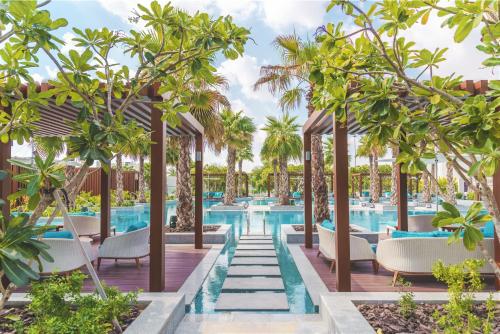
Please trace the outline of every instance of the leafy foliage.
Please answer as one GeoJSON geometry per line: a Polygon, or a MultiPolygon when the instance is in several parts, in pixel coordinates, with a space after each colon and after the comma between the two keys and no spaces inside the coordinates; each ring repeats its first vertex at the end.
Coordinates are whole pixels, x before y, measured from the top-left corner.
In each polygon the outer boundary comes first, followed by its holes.
{"type": "Polygon", "coordinates": [[[46,280],[32,284],[29,294],[31,301],[29,308],[35,317],[35,322],[26,329],[26,333],[83,333],[107,333],[113,328],[112,323],[113,318],[119,319],[129,314],[132,306],[137,302],[137,293],[133,292],[124,294],[115,288],[105,287],[108,300],[103,300],[95,293],[82,295],[83,280],[87,277],[80,272],[75,272],[68,276],[52,276],[46,280]]]}

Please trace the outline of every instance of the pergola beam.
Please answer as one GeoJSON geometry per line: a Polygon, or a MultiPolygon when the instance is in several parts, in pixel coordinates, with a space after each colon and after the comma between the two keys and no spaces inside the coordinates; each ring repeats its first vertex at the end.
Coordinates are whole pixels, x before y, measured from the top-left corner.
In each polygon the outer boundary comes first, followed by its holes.
{"type": "Polygon", "coordinates": [[[312,182],[310,182],[312,177],[312,163],[311,140],[311,133],[307,132],[304,135],[304,201],[304,213],[305,235],[305,248],[312,248],[313,241],[312,224],[312,182]]]}
{"type": "Polygon", "coordinates": [[[407,174],[401,172],[401,164],[396,164],[397,172],[397,180],[396,184],[397,188],[397,200],[398,200],[397,204],[398,224],[398,230],[403,231],[408,231],[408,203],[407,180],[407,174]]]}
{"type": "Polygon", "coordinates": [[[151,105],[151,142],[151,182],[150,189],[151,193],[150,208],[150,267],[149,284],[151,292],[163,292],[165,285],[165,236],[164,232],[165,220],[166,160],[166,122],[161,119],[162,112],[151,105]]]}
{"type": "Polygon", "coordinates": [[[100,239],[101,245],[106,238],[110,236],[111,205],[111,165],[109,164],[110,169],[108,173],[101,167],[100,172],[99,170],[100,176],[100,239]]]}
{"type": "Polygon", "coordinates": [[[203,134],[198,134],[195,138],[195,221],[194,225],[195,233],[195,249],[203,249],[203,134]]]}
{"type": "Polygon", "coordinates": [[[349,168],[348,163],[348,131],[347,127],[339,122],[334,118],[333,122],[334,132],[334,155],[335,199],[334,203],[335,223],[336,285],[338,292],[351,292],[350,247],[349,206],[348,177],[349,168]]]}

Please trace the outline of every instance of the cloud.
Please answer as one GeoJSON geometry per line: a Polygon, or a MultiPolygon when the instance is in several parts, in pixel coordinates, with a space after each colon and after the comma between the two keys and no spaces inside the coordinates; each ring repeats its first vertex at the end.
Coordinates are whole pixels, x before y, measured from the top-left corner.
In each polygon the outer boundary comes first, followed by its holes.
{"type": "Polygon", "coordinates": [[[222,62],[218,69],[219,73],[227,78],[231,87],[233,88],[238,87],[241,92],[246,98],[256,100],[263,102],[267,101],[271,102],[271,101],[275,102],[275,98],[264,88],[254,91],[253,86],[258,79],[261,65],[258,61],[256,57],[245,55],[235,60],[226,60],[222,62]]]}
{"type": "Polygon", "coordinates": [[[58,71],[57,68],[47,65],[46,64],[45,69],[47,73],[49,78],[52,79],[56,78],[57,76],[58,71]]]}
{"type": "Polygon", "coordinates": [[[69,53],[70,50],[74,50],[78,52],[79,53],[83,52],[84,48],[76,46],[76,42],[72,40],[77,36],[70,32],[66,32],[63,36],[62,38],[64,42],[64,44],[62,48],[61,49],[61,53],[65,54],[69,53]]]}
{"type": "Polygon", "coordinates": [[[323,23],[323,19],[326,13],[326,9],[327,1],[317,0],[269,0],[261,2],[262,10],[262,18],[265,24],[267,25],[277,32],[283,32],[288,30],[291,28],[300,28],[313,29],[319,26],[323,23]]]}
{"type": "Polygon", "coordinates": [[[34,81],[40,83],[44,81],[44,80],[43,76],[37,73],[33,73],[35,74],[32,74],[32,77],[34,81]]]}
{"type": "Polygon", "coordinates": [[[455,43],[453,37],[455,30],[440,27],[443,19],[434,15],[429,18],[427,25],[416,24],[410,30],[406,31],[401,35],[416,43],[415,48],[418,49],[426,48],[432,52],[437,48],[449,48],[443,56],[447,59],[439,65],[439,69],[434,72],[438,75],[449,75],[454,72],[458,75],[462,75],[464,80],[497,79],[499,73],[492,73],[491,69],[485,69],[480,63],[486,59],[486,55],[475,48],[480,42],[480,33],[479,29],[475,29],[465,40],[460,43],[455,43]]]}

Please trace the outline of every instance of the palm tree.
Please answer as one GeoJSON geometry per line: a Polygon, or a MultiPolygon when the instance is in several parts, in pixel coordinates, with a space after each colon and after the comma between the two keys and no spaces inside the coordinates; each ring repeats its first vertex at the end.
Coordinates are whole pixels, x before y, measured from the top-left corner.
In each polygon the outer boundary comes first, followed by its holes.
{"type": "Polygon", "coordinates": [[[235,200],[235,174],[236,154],[237,150],[241,149],[247,146],[251,143],[256,128],[251,118],[244,115],[242,111],[234,112],[229,109],[225,109],[221,114],[224,131],[224,135],[222,136],[223,142],[227,148],[227,163],[226,188],[224,198],[224,205],[232,205],[235,200]]]}
{"type": "Polygon", "coordinates": [[[237,158],[238,164],[238,188],[237,195],[238,197],[242,197],[242,193],[243,177],[242,179],[243,173],[243,163],[245,160],[249,161],[253,161],[253,154],[251,145],[249,142],[249,145],[240,150],[238,150],[236,160],[237,158]]]}
{"type": "Polygon", "coordinates": [[[446,177],[447,183],[446,192],[447,202],[452,203],[450,204],[456,205],[456,200],[455,187],[453,171],[454,170],[453,163],[449,161],[446,164],[446,177]]]}
{"type": "Polygon", "coordinates": [[[300,126],[295,122],[298,117],[290,117],[286,112],[280,119],[270,116],[267,117],[267,122],[263,129],[267,134],[262,149],[266,154],[274,156],[278,162],[280,171],[279,194],[279,205],[289,205],[289,187],[288,164],[288,159],[300,159],[302,151],[302,142],[301,137],[298,133],[300,126]]]}
{"type": "Polygon", "coordinates": [[[138,197],[137,199],[139,203],[146,203],[146,198],[145,194],[146,188],[144,174],[145,171],[144,166],[144,158],[150,155],[150,149],[151,145],[150,134],[142,130],[142,128],[137,128],[137,134],[133,138],[133,140],[130,146],[130,151],[131,155],[135,157],[139,161],[138,182],[138,197]]]}
{"type": "MultiPolygon", "coordinates": [[[[266,84],[270,92],[274,95],[280,95],[279,104],[284,111],[290,110],[299,107],[304,97],[307,103],[308,117],[314,112],[314,107],[311,101],[314,89],[314,83],[309,79],[315,59],[319,52],[318,46],[315,42],[302,41],[296,34],[278,36],[274,41],[275,46],[281,54],[282,64],[276,65],[270,65],[261,67],[261,76],[255,84],[253,88],[257,89],[266,84]]],[[[312,162],[312,177],[315,209],[314,210],[314,216],[316,221],[322,221],[330,218],[328,206],[328,189],[324,173],[324,161],[321,135],[313,135],[311,140],[312,162]]]]}
{"type": "MultiPolygon", "coordinates": [[[[323,144],[324,148],[323,148],[325,153],[324,156],[325,165],[329,170],[333,171],[334,169],[334,145],[333,138],[331,135],[329,138],[328,136],[326,140],[323,144]]],[[[332,179],[333,177],[332,184],[333,187],[332,192],[333,192],[335,188],[335,180],[332,172],[332,179]]]]}
{"type": "Polygon", "coordinates": [[[358,148],[357,155],[367,157],[369,158],[369,162],[370,190],[371,198],[374,203],[378,203],[380,198],[380,177],[378,165],[378,160],[379,156],[385,155],[386,151],[385,147],[381,145],[375,140],[372,139],[367,136],[363,136],[361,140],[358,148]]]}
{"type": "MultiPolygon", "coordinates": [[[[212,76],[209,81],[208,78],[186,87],[189,97],[185,103],[189,106],[190,112],[204,128],[204,135],[205,143],[217,152],[222,148],[222,134],[224,130],[221,116],[219,110],[223,107],[229,107],[229,100],[215,88],[226,87],[227,85],[225,78],[218,76],[212,76]]],[[[176,214],[178,218],[177,229],[181,231],[188,231],[192,229],[194,218],[191,179],[191,160],[190,153],[192,146],[192,142],[191,137],[180,137],[178,140],[179,149],[176,167],[176,187],[177,201],[176,214]]]]}

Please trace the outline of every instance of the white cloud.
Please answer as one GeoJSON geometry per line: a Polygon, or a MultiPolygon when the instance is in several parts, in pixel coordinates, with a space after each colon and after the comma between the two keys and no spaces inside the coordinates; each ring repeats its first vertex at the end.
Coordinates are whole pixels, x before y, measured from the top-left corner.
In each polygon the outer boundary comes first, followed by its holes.
{"type": "Polygon", "coordinates": [[[31,75],[33,76],[32,77],[34,81],[40,83],[44,81],[44,79],[40,74],[36,73],[35,73],[31,75]]]}
{"type": "Polygon", "coordinates": [[[268,26],[278,32],[282,32],[287,31],[291,28],[300,28],[313,29],[319,26],[323,23],[323,19],[326,13],[326,7],[327,1],[317,0],[269,0],[261,2],[263,20],[268,26]]]}
{"type": "Polygon", "coordinates": [[[222,62],[218,69],[219,73],[227,78],[232,88],[239,87],[240,91],[246,98],[251,99],[258,100],[262,102],[271,101],[275,102],[275,98],[264,88],[254,91],[253,86],[259,77],[260,68],[261,64],[259,64],[256,57],[245,55],[235,60],[226,60],[222,62]]]}
{"type": "Polygon", "coordinates": [[[76,46],[76,42],[72,39],[76,37],[73,33],[69,32],[66,32],[63,36],[62,38],[64,42],[64,46],[61,49],[61,53],[65,54],[69,53],[70,50],[74,50],[78,52],[79,53],[83,52],[84,49],[82,47],[78,47],[76,46]]]}
{"type": "Polygon", "coordinates": [[[476,49],[476,45],[480,43],[480,34],[479,29],[475,29],[465,40],[460,43],[455,43],[453,37],[455,29],[442,28],[441,24],[443,20],[435,15],[430,17],[426,25],[417,24],[413,26],[411,30],[405,31],[403,35],[409,40],[414,41],[416,49],[426,48],[432,52],[437,48],[448,48],[448,51],[443,55],[447,60],[441,63],[435,74],[440,75],[449,75],[454,72],[458,75],[462,75],[464,80],[498,79],[498,71],[496,75],[489,69],[484,69],[480,63],[486,59],[485,54],[476,49]]]}
{"type": "Polygon", "coordinates": [[[259,8],[259,3],[255,1],[249,0],[237,0],[239,1],[231,0],[215,0],[215,5],[218,9],[220,15],[230,15],[237,19],[241,20],[245,20],[251,17],[251,15],[255,13],[259,8]]]}
{"type": "Polygon", "coordinates": [[[56,78],[57,76],[58,71],[57,68],[47,65],[46,64],[45,69],[47,73],[49,78],[52,79],[56,78]]]}

